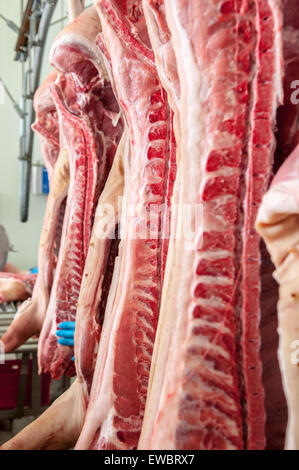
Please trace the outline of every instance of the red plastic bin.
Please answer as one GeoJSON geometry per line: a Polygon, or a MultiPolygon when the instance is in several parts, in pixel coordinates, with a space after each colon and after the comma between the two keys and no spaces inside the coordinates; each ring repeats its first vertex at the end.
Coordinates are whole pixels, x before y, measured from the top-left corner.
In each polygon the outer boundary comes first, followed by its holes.
{"type": "MultiPolygon", "coordinates": [[[[5,361],[5,364],[0,364],[0,410],[7,410],[16,408],[17,404],[20,379],[21,363],[23,362],[19,359],[14,360],[9,360],[5,361]]],[[[50,385],[51,379],[50,374],[42,374],[41,381],[41,406],[46,406],[50,405],[50,385]]],[[[32,359],[29,359],[28,364],[28,373],[26,387],[24,406],[28,407],[31,406],[32,369],[32,359]]]]}

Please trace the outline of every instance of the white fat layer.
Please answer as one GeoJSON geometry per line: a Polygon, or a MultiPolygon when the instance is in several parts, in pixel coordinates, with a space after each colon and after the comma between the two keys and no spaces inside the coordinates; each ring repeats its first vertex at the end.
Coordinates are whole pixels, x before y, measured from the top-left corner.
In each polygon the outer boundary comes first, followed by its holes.
{"type": "Polygon", "coordinates": [[[283,80],[284,69],[283,68],[283,43],[281,35],[282,23],[283,25],[281,6],[281,0],[269,0],[269,6],[273,12],[274,24],[274,28],[273,28],[276,33],[274,36],[274,46],[273,48],[275,52],[276,63],[274,81],[274,88],[276,93],[277,101],[273,100],[273,106],[272,117],[274,122],[276,122],[277,105],[279,104],[282,105],[284,101],[283,80]]]}
{"type": "MultiPolygon", "coordinates": [[[[52,65],[59,70],[59,67],[55,60],[55,53],[57,49],[62,47],[75,45],[82,49],[82,56],[84,53],[84,57],[88,58],[92,61],[103,77],[108,79],[108,75],[104,64],[104,60],[102,54],[96,44],[83,36],[79,34],[73,33],[66,33],[58,37],[58,38],[53,44],[50,51],[49,60],[52,65]]],[[[61,70],[61,72],[68,72],[65,70],[61,70]]]]}
{"type": "Polygon", "coordinates": [[[258,212],[257,223],[262,224],[270,224],[278,215],[299,214],[299,200],[298,189],[299,181],[295,180],[290,180],[279,183],[270,188],[263,198],[263,200],[258,212]]]}

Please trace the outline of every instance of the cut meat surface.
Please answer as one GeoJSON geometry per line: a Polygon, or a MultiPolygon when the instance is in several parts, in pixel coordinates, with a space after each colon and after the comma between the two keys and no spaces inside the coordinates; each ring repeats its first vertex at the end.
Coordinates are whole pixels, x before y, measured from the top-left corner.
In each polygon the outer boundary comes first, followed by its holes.
{"type": "Polygon", "coordinates": [[[124,162],[125,176],[124,202],[121,219],[122,239],[108,300],[88,409],[82,433],[77,444],[76,449],[131,449],[137,447],[145,405],[148,379],[160,301],[163,250],[162,245],[163,234],[161,206],[166,202],[172,140],[171,133],[172,114],[167,102],[166,95],[159,81],[152,51],[149,46],[146,26],[140,1],[117,2],[105,0],[97,3],[102,29],[99,42],[110,63],[115,92],[123,110],[128,127],[130,142],[129,160],[124,162]],[[148,216],[151,210],[153,215],[151,222],[148,216]]]}
{"type": "MultiPolygon", "coordinates": [[[[53,70],[45,81],[39,88],[36,93],[34,99],[34,105],[36,113],[36,120],[32,127],[35,132],[37,132],[40,137],[42,155],[49,177],[50,187],[52,184],[53,176],[56,162],[60,152],[60,133],[57,109],[50,90],[58,77],[57,71],[53,70]]],[[[52,232],[55,238],[47,239],[52,243],[48,246],[43,243],[44,251],[44,259],[43,263],[40,267],[40,276],[47,278],[47,296],[49,296],[52,285],[59,250],[66,204],[66,198],[61,200],[60,193],[66,195],[66,187],[64,178],[65,168],[65,154],[62,158],[63,162],[58,165],[62,173],[56,172],[55,190],[54,194],[56,202],[54,206],[50,204],[47,213],[48,218],[50,209],[54,211],[50,218],[54,221],[52,232]],[[47,273],[42,271],[47,265],[47,273]],[[60,181],[62,185],[61,192],[59,188],[60,181]]],[[[47,300],[43,305],[47,305],[47,300]]]]}
{"type": "Polygon", "coordinates": [[[155,60],[157,69],[161,82],[168,94],[169,103],[176,113],[179,107],[180,91],[180,84],[177,69],[176,59],[171,40],[171,34],[167,24],[165,12],[164,0],[143,0],[143,7],[150,39],[155,55],[155,60]]]}
{"type": "Polygon", "coordinates": [[[298,219],[299,215],[298,192],[298,184],[299,174],[298,170],[299,152],[299,146],[293,151],[274,178],[270,189],[264,197],[257,219],[257,229],[264,239],[276,269],[274,276],[279,285],[279,292],[278,313],[280,342],[279,349],[279,358],[285,394],[287,399],[289,415],[286,443],[286,449],[295,450],[299,448],[299,423],[298,419],[299,413],[298,386],[299,388],[298,351],[299,326],[298,317],[298,300],[299,296],[298,285],[299,255],[298,246],[299,240],[298,219]]]}
{"type": "Polygon", "coordinates": [[[60,71],[61,75],[51,90],[58,112],[61,129],[61,140],[68,150],[70,165],[70,181],[60,251],[48,308],[39,343],[39,360],[40,370],[51,372],[53,378],[59,378],[65,372],[70,375],[75,372],[71,359],[73,355],[72,348],[57,344],[56,332],[59,322],[75,320],[77,305],[85,262],[90,241],[91,232],[97,200],[102,191],[113,161],[122,126],[118,119],[119,111],[104,69],[101,62],[101,57],[95,45],[96,36],[101,28],[95,8],[89,8],[59,35],[52,48],[51,60],[56,69],[60,71]]]}
{"type": "MultiPolygon", "coordinates": [[[[168,174],[165,180],[167,180],[167,190],[165,203],[166,209],[162,224],[163,225],[162,248],[162,281],[164,274],[168,250],[170,233],[170,222],[174,219],[175,213],[171,209],[171,205],[174,183],[176,178],[177,164],[177,149],[174,129],[176,129],[176,137],[179,138],[179,129],[178,112],[180,96],[180,87],[175,56],[171,41],[171,35],[166,21],[164,4],[164,0],[155,1],[155,0],[143,1],[143,7],[149,35],[155,56],[155,61],[159,78],[168,95],[168,101],[175,113],[172,113],[171,124],[170,158],[168,164],[168,174]]],[[[175,199],[172,204],[176,204],[175,199]]]]}
{"type": "Polygon", "coordinates": [[[54,69],[42,85],[39,88],[36,92],[34,98],[34,106],[36,114],[36,120],[32,127],[34,131],[38,133],[40,137],[42,155],[49,177],[50,185],[51,183],[55,164],[57,160],[60,151],[59,132],[59,125],[57,112],[55,104],[51,95],[50,88],[57,78],[58,74],[54,69]]]}
{"type": "MultiPolygon", "coordinates": [[[[83,124],[82,119],[71,116],[64,108],[58,90],[53,91],[60,114],[61,130],[70,157],[69,161],[70,167],[70,183],[63,227],[60,251],[49,303],[39,342],[39,365],[41,371],[51,371],[53,378],[59,378],[70,364],[72,351],[67,347],[58,347],[56,334],[57,324],[61,321],[67,321],[74,320],[76,305],[76,291],[79,292],[84,262],[84,241],[82,236],[85,205],[87,178],[87,158],[85,140],[82,130],[83,124]],[[64,135],[66,129],[71,131],[68,140],[64,135]]],[[[92,158],[96,159],[94,147],[92,158]]],[[[91,149],[93,143],[91,140],[91,149]]]]}
{"type": "Polygon", "coordinates": [[[241,2],[164,0],[166,17],[175,54],[180,83],[178,173],[174,195],[180,207],[191,206],[194,214],[198,205],[202,207],[203,214],[187,243],[175,234],[182,233],[183,217],[178,217],[171,233],[159,321],[152,365],[148,397],[139,449],[263,449],[265,445],[265,426],[264,395],[261,377],[259,322],[260,264],[259,239],[254,230],[255,216],[270,175],[274,149],[273,131],[277,106],[282,100],[281,12],[277,1],[241,2]]]}

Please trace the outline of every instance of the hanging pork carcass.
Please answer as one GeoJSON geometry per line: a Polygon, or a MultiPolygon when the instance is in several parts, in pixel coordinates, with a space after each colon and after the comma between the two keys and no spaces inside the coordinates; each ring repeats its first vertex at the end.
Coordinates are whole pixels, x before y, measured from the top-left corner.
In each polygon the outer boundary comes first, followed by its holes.
{"type": "Polygon", "coordinates": [[[123,193],[124,201],[115,219],[105,219],[113,232],[118,222],[126,236],[120,241],[118,256],[109,264],[110,237],[98,238],[104,212],[99,202],[85,269],[91,283],[84,279],[79,297],[76,348],[79,380],[45,415],[7,445],[25,447],[39,425],[43,430],[35,448],[67,447],[71,428],[78,441],[76,449],[159,449],[198,450],[283,448],[286,432],[287,411],[285,394],[289,405],[289,423],[286,441],[287,448],[297,448],[295,378],[296,362],[286,365],[285,339],[296,341],[296,290],[288,278],[296,272],[296,218],[294,157],[278,174],[260,209],[258,225],[279,272],[275,277],[281,282],[279,319],[281,323],[280,370],[277,357],[276,309],[277,289],[270,279],[274,268],[255,228],[256,218],[273,173],[296,144],[298,103],[293,101],[297,58],[295,47],[298,29],[296,1],[262,0],[230,2],[199,0],[98,0],[96,4],[101,23],[101,32],[97,39],[116,97],[123,112],[126,128],[118,157],[99,201],[115,207],[115,198],[123,193]],[[137,203],[146,208],[157,201],[165,206],[170,201],[171,224],[169,246],[166,240],[167,221],[161,212],[155,213],[153,224],[155,236],[136,239],[130,236],[146,217],[137,203]],[[45,433],[58,429],[54,411],[62,408],[63,400],[80,402],[79,411],[58,434],[61,443],[45,441],[45,433]],[[114,270],[107,299],[107,265],[114,270]],[[286,258],[276,259],[277,248],[291,250],[286,258]],[[293,230],[281,233],[280,221],[291,223],[293,230]],[[192,228],[184,239],[184,225],[190,214],[192,228]],[[283,208],[275,202],[284,192],[287,204],[283,208]],[[289,115],[292,124],[284,126],[283,114],[289,115]],[[171,157],[175,144],[172,128],[177,142],[175,162],[171,157]],[[290,268],[279,271],[285,260],[290,268]],[[285,172],[292,183],[285,186],[285,172]],[[178,167],[173,189],[174,169],[178,167]],[[165,134],[165,109],[168,117],[165,134]],[[96,252],[99,256],[99,266],[95,261],[96,252]],[[201,217],[195,217],[197,206],[201,217]],[[286,325],[283,317],[291,318],[286,325]]]}

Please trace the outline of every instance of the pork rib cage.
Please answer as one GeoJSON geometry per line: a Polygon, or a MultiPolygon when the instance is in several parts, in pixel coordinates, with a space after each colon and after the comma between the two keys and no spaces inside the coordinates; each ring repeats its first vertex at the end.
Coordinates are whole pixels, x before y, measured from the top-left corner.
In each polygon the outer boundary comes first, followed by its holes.
{"type": "Polygon", "coordinates": [[[192,251],[187,251],[182,241],[171,239],[151,375],[147,406],[139,448],[190,449],[260,449],[265,447],[265,431],[264,395],[261,377],[259,318],[259,239],[254,230],[256,211],[269,180],[274,149],[273,131],[277,106],[282,97],[281,87],[277,86],[281,80],[281,46],[274,43],[279,39],[281,18],[277,1],[270,6],[268,2],[190,2],[165,0],[166,18],[172,37],[180,83],[180,136],[178,174],[179,203],[203,204],[204,213],[203,232],[199,231],[194,235],[192,251]],[[261,48],[272,53],[261,55],[261,48]],[[196,124],[196,134],[190,129],[196,124]],[[180,272],[188,273],[181,278],[180,272]]]}
{"type": "Polygon", "coordinates": [[[68,25],[60,34],[53,45],[51,53],[51,62],[61,74],[52,89],[52,95],[56,105],[61,129],[61,142],[68,150],[70,165],[70,181],[59,256],[47,311],[39,343],[39,362],[41,370],[50,371],[53,378],[59,378],[65,372],[73,375],[72,352],[71,348],[57,344],[56,330],[59,322],[75,320],[78,299],[97,201],[102,191],[111,167],[116,149],[122,130],[121,124],[115,118],[120,114],[95,44],[96,35],[100,30],[100,24],[95,9],[91,8],[80,15],[78,19],[68,25]]]}

